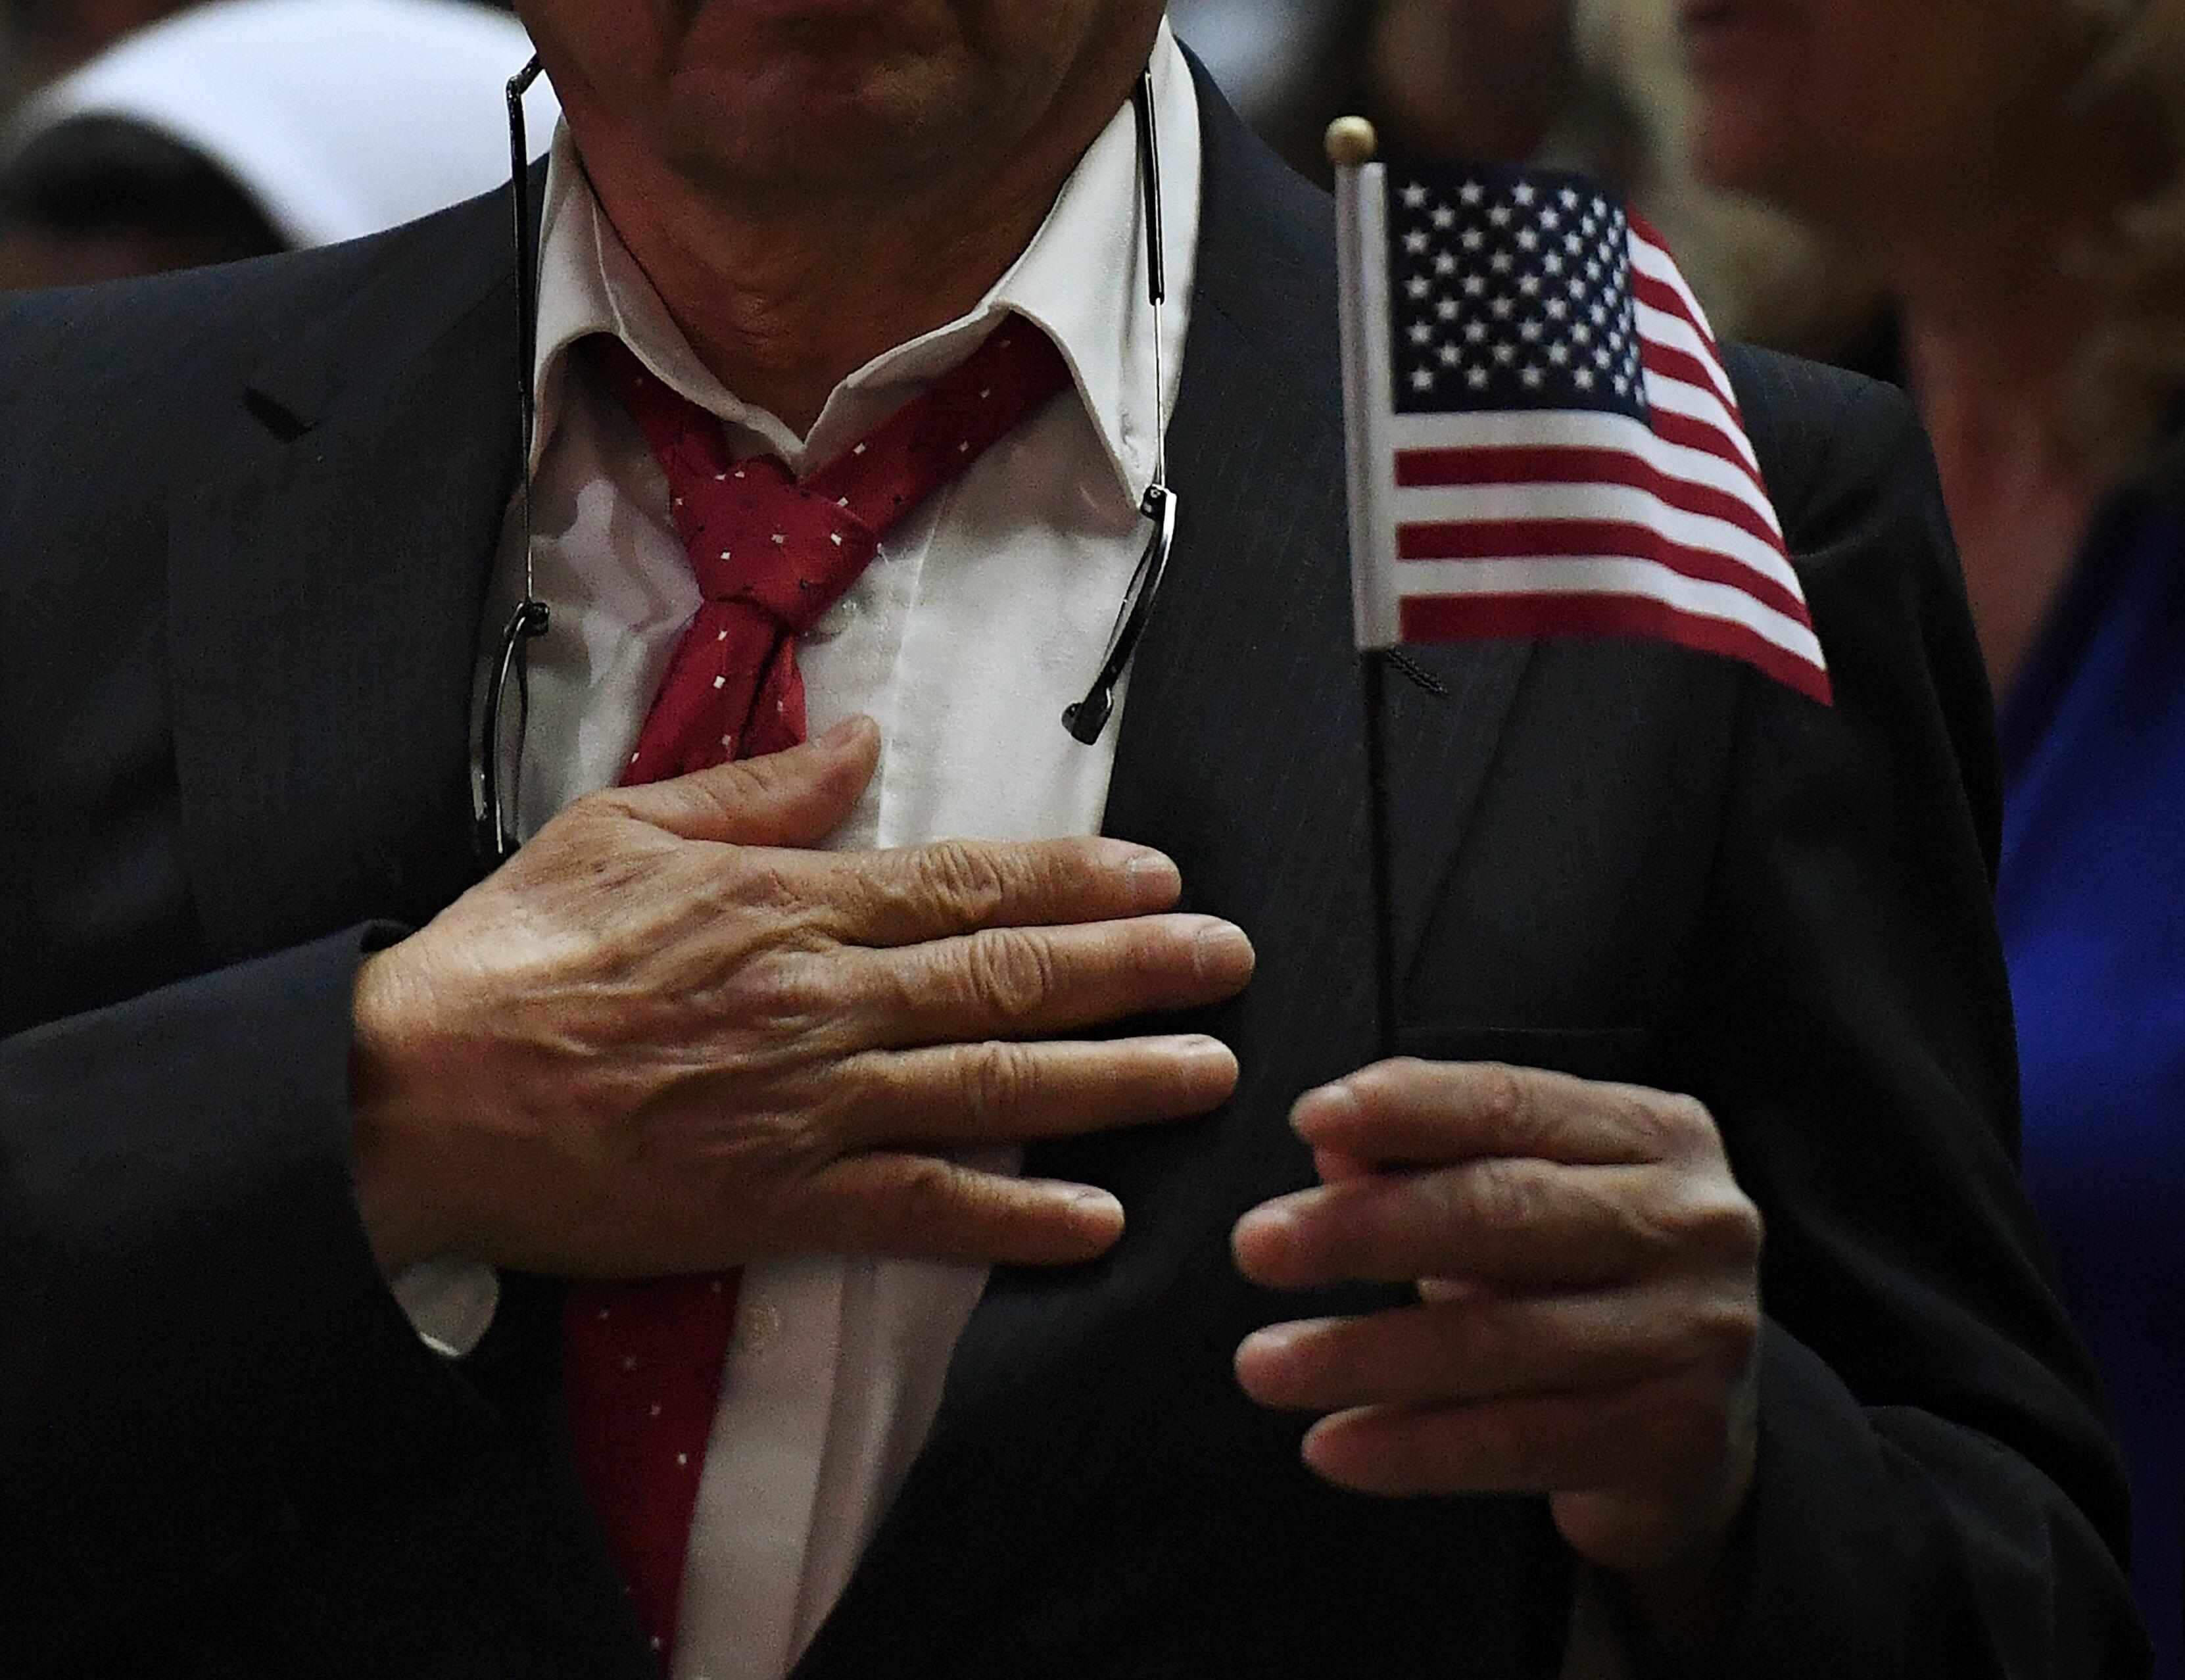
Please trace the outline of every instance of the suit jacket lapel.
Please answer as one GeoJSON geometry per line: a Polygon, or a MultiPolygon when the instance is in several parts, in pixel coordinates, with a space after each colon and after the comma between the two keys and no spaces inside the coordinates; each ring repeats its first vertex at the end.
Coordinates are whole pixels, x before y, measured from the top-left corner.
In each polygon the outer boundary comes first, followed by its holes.
{"type": "Polygon", "coordinates": [[[453,211],[412,235],[362,290],[268,361],[238,400],[259,433],[249,463],[176,510],[169,553],[176,746],[186,844],[210,961],[232,961],[328,931],[368,913],[415,923],[428,916],[475,875],[468,835],[468,709],[483,589],[517,460],[512,268],[499,232],[496,200],[453,211]]]}

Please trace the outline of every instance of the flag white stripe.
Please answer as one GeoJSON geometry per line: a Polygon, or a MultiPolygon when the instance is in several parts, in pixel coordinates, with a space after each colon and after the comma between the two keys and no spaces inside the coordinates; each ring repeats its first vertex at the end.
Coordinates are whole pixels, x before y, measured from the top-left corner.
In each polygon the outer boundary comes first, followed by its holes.
{"type": "Polygon", "coordinates": [[[1717,337],[1707,315],[1669,253],[1644,237],[1635,228],[1631,231],[1629,242],[1634,270],[1669,287],[1711,339],[1717,337]]]}
{"type": "Polygon", "coordinates": [[[1633,301],[1635,318],[1642,337],[1690,357],[1706,369],[1710,381],[1726,412],[1735,405],[1735,396],[1726,373],[1717,360],[1717,353],[1687,321],[1665,312],[1635,298],[1633,301]]]}
{"type": "Polygon", "coordinates": [[[1685,382],[1648,370],[1644,376],[1647,400],[1654,409],[1696,421],[1716,433],[1757,477],[1760,471],[1756,453],[1735,419],[1713,392],[1685,382]]]}
{"type": "MultiPolygon", "coordinates": [[[[1431,523],[1463,525],[1499,522],[1618,522],[1652,527],[1681,547],[1713,553],[1743,565],[1797,597],[1803,594],[1796,573],[1781,553],[1741,527],[1719,519],[1677,509],[1648,491],[1621,484],[1508,483],[1430,488],[1399,488],[1394,494],[1398,527],[1431,523]]],[[[1405,569],[1422,562],[1404,561],[1405,569]]]]}
{"type": "Polygon", "coordinates": [[[1399,573],[1402,600],[1458,596],[1548,594],[1618,594],[1648,598],[1679,610],[1744,626],[1792,656],[1819,667],[1825,664],[1814,632],[1735,587],[1691,578],[1659,563],[1618,556],[1570,556],[1499,561],[1417,561],[1404,563],[1399,573]]]}
{"type": "Polygon", "coordinates": [[[1396,452],[1496,449],[1571,449],[1612,450],[1627,454],[1669,478],[1728,494],[1743,503],[1780,535],[1781,531],[1771,501],[1749,473],[1718,455],[1661,439],[1641,421],[1623,415],[1557,411],[1545,415],[1500,412],[1452,415],[1396,415],[1389,427],[1389,445],[1396,452]]]}

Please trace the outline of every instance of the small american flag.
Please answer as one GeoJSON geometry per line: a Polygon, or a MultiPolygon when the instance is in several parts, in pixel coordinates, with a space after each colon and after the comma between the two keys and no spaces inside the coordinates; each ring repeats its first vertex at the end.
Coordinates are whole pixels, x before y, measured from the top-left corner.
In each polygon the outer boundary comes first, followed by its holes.
{"type": "Polygon", "coordinates": [[[1830,697],[1825,659],[1711,328],[1660,238],[1610,191],[1584,177],[1542,170],[1374,165],[1344,173],[1342,215],[1356,611],[1359,646],[1499,637],[1638,636],[1741,659],[1823,704],[1830,697]]]}

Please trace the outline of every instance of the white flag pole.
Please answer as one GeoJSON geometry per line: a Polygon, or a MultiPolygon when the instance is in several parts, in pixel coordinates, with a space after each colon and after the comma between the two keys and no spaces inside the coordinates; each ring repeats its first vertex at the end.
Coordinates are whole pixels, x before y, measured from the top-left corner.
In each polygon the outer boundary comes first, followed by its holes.
{"type": "Polygon", "coordinates": [[[1340,315],[1348,448],[1354,616],[1356,645],[1361,650],[1391,647],[1400,642],[1392,512],[1388,489],[1392,463],[1389,421],[1394,411],[1390,363],[1385,169],[1373,159],[1378,141],[1372,124],[1352,116],[1337,120],[1327,132],[1327,153],[1335,170],[1340,315]]]}
{"type": "Polygon", "coordinates": [[[1361,671],[1369,791],[1369,861],[1374,926],[1378,1047],[1383,1059],[1398,1052],[1398,1026],[1392,880],[1390,795],[1384,728],[1386,650],[1400,639],[1392,567],[1395,556],[1383,485],[1390,478],[1385,438],[1390,414],[1385,172],[1374,159],[1378,140],[1370,122],[1352,116],[1338,120],[1327,132],[1327,150],[1336,176],[1340,313],[1345,398],[1354,620],[1361,671]]]}

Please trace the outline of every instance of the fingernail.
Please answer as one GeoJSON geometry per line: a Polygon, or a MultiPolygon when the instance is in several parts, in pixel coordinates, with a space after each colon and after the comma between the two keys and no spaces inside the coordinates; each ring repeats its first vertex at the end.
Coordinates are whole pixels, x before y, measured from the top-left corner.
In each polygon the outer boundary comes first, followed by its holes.
{"type": "Polygon", "coordinates": [[[1219,1064],[1226,1070],[1234,1063],[1234,1054],[1225,1043],[1210,1036],[1195,1035],[1180,1036],[1173,1041],[1174,1052],[1179,1059],[1193,1068],[1206,1068],[1219,1064]]]}
{"type": "Polygon", "coordinates": [[[848,745],[872,727],[871,720],[863,716],[854,716],[835,724],[819,737],[820,745],[830,749],[840,749],[848,745]]]}
{"type": "Polygon", "coordinates": [[[1294,1212],[1282,1207],[1260,1207],[1246,1214],[1239,1222],[1233,1235],[1236,1244],[1263,1248],[1272,1247],[1279,1253],[1287,1253],[1294,1242],[1297,1224],[1294,1212]]]}
{"type": "Polygon", "coordinates": [[[1252,946],[1243,931],[1230,923],[1216,921],[1204,926],[1195,940],[1195,968],[1203,980],[1237,977],[1239,968],[1248,977],[1256,959],[1252,946]]]}
{"type": "Polygon", "coordinates": [[[1092,1187],[1081,1187],[1070,1193],[1066,1200],[1071,1211],[1089,1218],[1120,1223],[1125,1212],[1120,1201],[1109,1192],[1092,1187]]]}
{"type": "Polygon", "coordinates": [[[1300,1136],[1310,1141],[1355,1117],[1361,1109],[1357,1096],[1348,1082],[1339,1082],[1310,1091],[1298,1100],[1291,1113],[1291,1125],[1300,1136]]]}
{"type": "Polygon", "coordinates": [[[1180,872],[1173,861],[1158,851],[1139,850],[1124,862],[1124,874],[1136,902],[1154,906],[1172,903],[1182,889],[1180,872]]]}
{"type": "Polygon", "coordinates": [[[1239,1359],[1280,1358],[1288,1354],[1297,1343],[1305,1327],[1299,1324],[1284,1324],[1263,1328],[1247,1336],[1238,1346],[1239,1359]]]}

